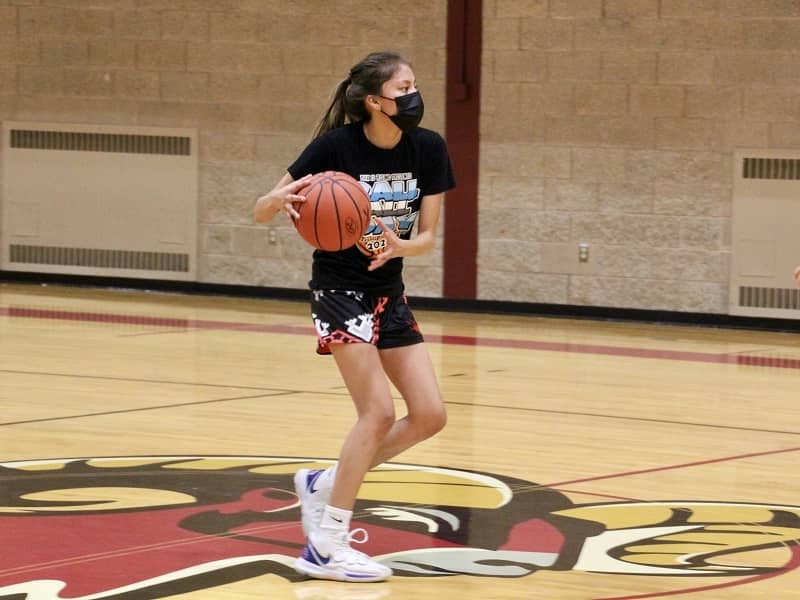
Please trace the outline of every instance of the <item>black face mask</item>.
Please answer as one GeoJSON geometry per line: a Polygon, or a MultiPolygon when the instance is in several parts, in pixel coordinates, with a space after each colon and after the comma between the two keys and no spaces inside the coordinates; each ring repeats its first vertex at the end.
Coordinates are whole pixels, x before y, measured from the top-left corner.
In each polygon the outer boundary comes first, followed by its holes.
{"type": "Polygon", "coordinates": [[[418,126],[424,114],[424,104],[420,92],[414,92],[393,98],[379,97],[395,101],[398,111],[396,115],[387,115],[394,124],[405,133],[409,132],[418,126]]]}

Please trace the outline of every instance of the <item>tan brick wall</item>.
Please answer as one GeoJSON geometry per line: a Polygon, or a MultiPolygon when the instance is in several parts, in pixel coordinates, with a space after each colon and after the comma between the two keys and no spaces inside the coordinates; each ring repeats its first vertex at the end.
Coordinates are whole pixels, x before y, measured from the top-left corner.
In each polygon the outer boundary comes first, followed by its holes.
{"type": "MultiPolygon", "coordinates": [[[[425,125],[443,132],[446,10],[446,0],[431,0],[369,5],[351,0],[170,0],[0,0],[0,119],[199,128],[200,147],[200,281],[207,282],[306,288],[310,269],[310,250],[284,219],[277,219],[267,227],[254,224],[252,216],[253,199],[270,189],[307,142],[334,86],[346,76],[348,68],[373,49],[396,49],[411,57],[427,102],[425,125]],[[274,229],[277,244],[268,244],[268,229],[274,229]]],[[[441,296],[441,246],[435,254],[410,263],[407,281],[411,293],[441,296]]]]}
{"type": "MultiPolygon", "coordinates": [[[[800,148],[800,3],[785,0],[484,0],[479,286],[480,298],[725,313],[730,242],[731,158],[734,147],[800,148]],[[591,244],[589,263],[577,262],[577,243],[591,244]]],[[[198,127],[200,144],[201,281],[305,288],[310,253],[283,219],[264,227],[251,223],[252,200],[275,182],[305,143],[333,88],[353,62],[369,51],[390,46],[410,54],[426,98],[426,126],[443,131],[446,0],[420,0],[372,5],[353,0],[0,0],[0,119],[198,127]],[[267,243],[267,230],[275,231],[277,244],[267,243]]],[[[441,296],[442,246],[432,255],[407,261],[410,293],[441,296]]]]}
{"type": "Polygon", "coordinates": [[[480,205],[479,298],[522,301],[726,313],[731,222],[732,152],[737,147],[800,148],[800,2],[755,0],[559,0],[520,2],[485,0],[484,54],[480,205]],[[578,262],[578,243],[590,243],[590,262],[578,262]]]}

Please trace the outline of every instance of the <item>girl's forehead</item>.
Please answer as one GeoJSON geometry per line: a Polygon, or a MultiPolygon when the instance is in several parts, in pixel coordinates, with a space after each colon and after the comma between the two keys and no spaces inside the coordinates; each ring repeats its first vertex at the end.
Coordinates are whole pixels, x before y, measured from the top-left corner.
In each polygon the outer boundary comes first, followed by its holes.
{"type": "Polygon", "coordinates": [[[415,76],[413,71],[409,65],[401,64],[396,71],[392,77],[387,81],[394,83],[408,83],[413,84],[415,81],[415,76]]]}

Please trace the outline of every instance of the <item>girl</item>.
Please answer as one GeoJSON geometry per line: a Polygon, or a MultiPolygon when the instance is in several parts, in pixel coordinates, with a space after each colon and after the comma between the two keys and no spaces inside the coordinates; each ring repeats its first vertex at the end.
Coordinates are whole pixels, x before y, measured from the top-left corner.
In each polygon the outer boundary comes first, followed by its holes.
{"type": "Polygon", "coordinates": [[[300,470],[295,477],[296,490],[301,501],[303,528],[308,540],[302,555],[296,562],[297,571],[315,578],[355,581],[381,581],[392,575],[388,568],[351,547],[350,521],[357,493],[367,471],[441,430],[447,418],[431,360],[405,296],[402,277],[403,257],[423,254],[433,250],[444,192],[455,186],[445,142],[437,133],[418,127],[424,107],[410,63],[394,52],[372,53],[353,67],[336,89],[331,103],[318,125],[313,139],[272,191],[256,200],[255,219],[264,223],[282,211],[294,219],[299,215],[292,204],[305,200],[300,194],[312,174],[328,170],[344,171],[362,183],[371,198],[373,223],[355,247],[339,252],[313,251],[311,314],[318,333],[318,354],[332,354],[355,405],[357,421],[343,442],[337,466],[325,471],[300,470]],[[404,398],[408,415],[397,421],[387,376],[404,398]],[[410,238],[416,222],[417,235],[410,238]]]}

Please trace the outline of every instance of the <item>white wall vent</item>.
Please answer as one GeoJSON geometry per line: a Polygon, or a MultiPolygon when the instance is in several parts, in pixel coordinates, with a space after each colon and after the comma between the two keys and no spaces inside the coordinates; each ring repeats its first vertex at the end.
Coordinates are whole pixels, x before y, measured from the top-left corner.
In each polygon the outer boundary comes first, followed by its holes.
{"type": "Polygon", "coordinates": [[[3,122],[2,131],[2,184],[0,232],[0,268],[7,270],[162,279],[195,280],[197,272],[198,184],[197,130],[42,123],[3,122]]]}
{"type": "Polygon", "coordinates": [[[800,151],[756,150],[741,150],[734,153],[734,188],[733,192],[730,293],[729,312],[733,315],[800,319],[800,291],[794,286],[793,273],[795,267],[800,264],[800,151]]]}

